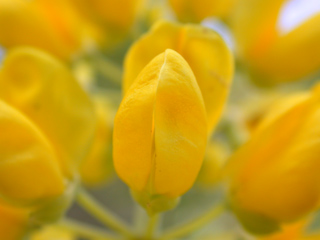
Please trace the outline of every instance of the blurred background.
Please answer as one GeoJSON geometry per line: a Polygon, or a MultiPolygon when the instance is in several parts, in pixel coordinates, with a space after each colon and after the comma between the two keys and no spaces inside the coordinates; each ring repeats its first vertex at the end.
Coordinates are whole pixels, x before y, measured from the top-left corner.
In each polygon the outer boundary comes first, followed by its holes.
{"type": "MultiPolygon", "coordinates": [[[[107,206],[128,223],[133,223],[136,215],[147,218],[143,210],[133,201],[128,188],[114,173],[112,161],[112,131],[113,119],[123,96],[122,91],[123,65],[127,51],[134,42],[150,30],[153,24],[162,19],[188,24],[200,24],[217,32],[221,35],[234,55],[235,68],[234,77],[229,99],[222,118],[210,139],[205,161],[197,181],[193,188],[181,198],[181,202],[176,209],[166,212],[162,219],[164,229],[170,227],[199,215],[215,203],[223,200],[223,187],[218,184],[218,172],[234,150],[249,138],[251,132],[270,106],[280,98],[292,92],[307,90],[316,83],[320,76],[320,0],[158,0],[55,0],[0,0],[0,62],[8,50],[17,46],[32,46],[48,52],[58,58],[68,66],[82,86],[96,101],[99,120],[98,124],[100,133],[93,151],[81,168],[82,184],[103,204],[107,206]]],[[[185,239],[256,239],[245,232],[233,216],[227,213],[216,221],[185,239]]],[[[88,223],[103,227],[79,206],[75,203],[66,215],[88,223]]],[[[319,227],[313,221],[310,225],[310,231],[314,231],[319,227]]]]}

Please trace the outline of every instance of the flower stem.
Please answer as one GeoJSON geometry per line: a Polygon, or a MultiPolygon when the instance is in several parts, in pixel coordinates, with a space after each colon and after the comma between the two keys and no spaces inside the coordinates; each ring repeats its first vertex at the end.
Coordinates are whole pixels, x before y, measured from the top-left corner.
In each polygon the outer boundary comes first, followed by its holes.
{"type": "Polygon", "coordinates": [[[156,215],[151,216],[148,221],[144,239],[149,240],[149,239],[153,239],[154,234],[157,227],[158,222],[159,218],[159,214],[154,214],[156,215]]]}
{"type": "Polygon", "coordinates": [[[133,230],[125,223],[104,207],[89,195],[85,190],[81,189],[80,189],[77,195],[77,202],[90,213],[108,227],[116,231],[128,239],[134,239],[135,237],[133,233],[133,230]]]}
{"type": "Polygon", "coordinates": [[[170,239],[175,239],[180,238],[189,234],[199,229],[210,222],[224,212],[225,208],[225,204],[221,204],[209,210],[204,214],[195,219],[190,222],[166,231],[165,231],[159,239],[161,240],[170,239]]]}
{"type": "Polygon", "coordinates": [[[82,223],[69,219],[65,219],[61,221],[56,225],[57,227],[76,234],[76,235],[80,237],[89,238],[93,240],[97,239],[98,240],[120,240],[121,238],[114,235],[105,231],[103,231],[94,227],[90,226],[86,224],[82,223]]]}
{"type": "Polygon", "coordinates": [[[147,221],[149,217],[144,209],[137,204],[135,204],[134,215],[133,224],[134,222],[134,228],[137,233],[139,233],[139,235],[143,235],[145,232],[145,226],[147,221]]]}

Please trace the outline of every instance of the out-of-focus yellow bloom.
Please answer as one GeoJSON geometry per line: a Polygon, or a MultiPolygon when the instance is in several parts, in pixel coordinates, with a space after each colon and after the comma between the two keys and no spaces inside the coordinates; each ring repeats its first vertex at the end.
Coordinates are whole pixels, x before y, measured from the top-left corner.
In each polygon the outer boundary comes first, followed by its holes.
{"type": "Polygon", "coordinates": [[[228,16],[233,7],[238,0],[168,0],[177,17],[180,21],[185,22],[195,22],[197,23],[208,17],[214,16],[219,17],[224,17],[228,16]]]}
{"type": "Polygon", "coordinates": [[[85,22],[66,0],[61,0],[54,1],[48,0],[34,0],[30,1],[20,0],[0,0],[0,26],[1,30],[0,35],[0,44],[6,48],[10,48],[20,46],[31,46],[39,48],[49,52],[54,55],[62,59],[67,60],[83,46],[84,42],[89,36],[89,31],[85,22]]]}
{"type": "Polygon", "coordinates": [[[31,235],[30,240],[75,240],[76,238],[72,233],[68,232],[53,226],[49,226],[51,227],[46,227],[36,232],[31,235]]]}
{"type": "Polygon", "coordinates": [[[86,158],[81,165],[80,172],[83,182],[87,185],[92,187],[103,184],[106,181],[112,177],[114,172],[112,164],[112,135],[113,121],[114,115],[113,110],[110,104],[106,100],[101,97],[97,97],[94,102],[97,116],[96,131],[90,151],[89,155],[86,158]]]}
{"type": "Polygon", "coordinates": [[[28,220],[29,216],[29,212],[26,210],[24,210],[8,206],[2,203],[0,203],[0,235],[2,239],[9,240],[13,240],[22,239],[27,229],[28,220]]]}
{"type": "Polygon", "coordinates": [[[183,56],[190,66],[196,78],[198,84],[202,93],[206,108],[208,123],[208,128],[210,132],[217,123],[223,110],[232,80],[233,70],[233,58],[227,46],[221,37],[215,32],[207,28],[201,26],[188,24],[184,25],[177,24],[164,21],[160,21],[153,26],[150,32],[141,37],[137,42],[133,44],[128,53],[125,60],[123,86],[124,92],[126,93],[141,71],[154,57],[168,49],[173,49],[183,56]]]}
{"type": "Polygon", "coordinates": [[[0,129],[1,133],[0,142],[1,159],[0,176],[0,195],[10,199],[21,200],[31,200],[56,196],[63,193],[65,187],[62,172],[60,171],[58,159],[51,145],[45,137],[33,123],[15,109],[0,100],[0,129]]]}
{"type": "Polygon", "coordinates": [[[0,73],[0,99],[4,101],[12,107],[18,110],[30,121],[35,125],[37,130],[41,132],[54,149],[64,173],[69,175],[74,171],[75,167],[86,155],[88,151],[95,127],[95,122],[93,106],[89,98],[81,88],[67,68],[58,61],[45,53],[31,48],[17,48],[8,53],[3,63],[0,73]]]}
{"type": "Polygon", "coordinates": [[[145,0],[116,0],[118,1],[110,0],[68,0],[73,3],[76,8],[84,14],[88,18],[94,21],[98,24],[103,25],[109,29],[113,29],[115,31],[127,31],[133,25],[136,20],[142,6],[145,0]]]}
{"type": "Polygon", "coordinates": [[[278,230],[279,225],[297,220],[317,209],[319,205],[320,191],[319,187],[320,177],[318,173],[320,148],[320,130],[319,126],[320,116],[320,97],[319,85],[313,91],[293,96],[280,102],[263,120],[252,135],[250,140],[244,145],[231,157],[228,172],[230,179],[230,202],[235,212],[246,228],[256,233],[266,233],[278,230]]]}
{"type": "Polygon", "coordinates": [[[227,158],[228,152],[225,146],[218,142],[210,142],[207,147],[205,156],[197,181],[199,184],[205,187],[212,187],[216,185],[219,181],[221,178],[222,168],[227,158]]]}
{"type": "Polygon", "coordinates": [[[207,138],[207,124],[203,99],[195,78],[188,64],[176,51],[168,50],[154,58],[143,70],[126,94],[121,104],[115,119],[114,130],[114,147],[113,151],[115,169],[122,180],[128,184],[133,191],[136,198],[150,213],[166,210],[170,206],[163,206],[164,202],[172,201],[190,189],[196,178],[201,166],[205,150],[207,138]]]}
{"type": "Polygon", "coordinates": [[[18,48],[8,52],[0,70],[0,153],[1,157],[0,164],[0,201],[5,203],[4,211],[12,216],[12,221],[8,223],[8,233],[14,228],[19,235],[21,227],[29,229],[40,225],[44,222],[51,222],[60,217],[70,203],[74,190],[76,171],[80,161],[86,156],[95,130],[95,117],[92,103],[65,66],[50,56],[40,51],[30,48],[18,48]],[[27,224],[22,226],[20,221],[24,222],[27,217],[27,224]]]}
{"type": "Polygon", "coordinates": [[[258,0],[245,0],[238,3],[235,12],[232,16],[231,23],[235,37],[239,55],[242,60],[255,72],[266,81],[275,83],[296,80],[311,74],[320,69],[320,48],[319,44],[320,38],[320,13],[313,16],[289,32],[280,29],[280,16],[284,6],[289,0],[276,0],[272,1],[258,0]]]}

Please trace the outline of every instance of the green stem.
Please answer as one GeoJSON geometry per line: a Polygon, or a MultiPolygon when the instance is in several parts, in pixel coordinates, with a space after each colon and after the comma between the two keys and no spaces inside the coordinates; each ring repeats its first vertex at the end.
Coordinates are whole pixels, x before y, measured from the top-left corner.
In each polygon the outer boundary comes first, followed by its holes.
{"type": "Polygon", "coordinates": [[[128,239],[134,239],[135,237],[133,233],[133,230],[125,223],[104,207],[89,195],[85,190],[81,189],[80,189],[77,195],[77,202],[85,209],[89,212],[95,217],[108,227],[116,231],[121,234],[128,239]]]}
{"type": "Polygon", "coordinates": [[[143,235],[145,231],[145,224],[148,220],[149,217],[144,209],[137,204],[135,204],[134,213],[134,217],[133,222],[134,224],[134,228],[137,233],[139,233],[139,235],[143,235]]]}
{"type": "Polygon", "coordinates": [[[145,237],[146,240],[153,239],[154,234],[157,227],[158,222],[159,218],[159,214],[154,214],[156,215],[151,216],[149,219],[146,230],[145,237]]]}
{"type": "Polygon", "coordinates": [[[169,230],[165,231],[159,239],[161,240],[170,239],[175,239],[180,238],[189,234],[199,229],[205,225],[209,223],[223,213],[225,209],[225,205],[221,203],[221,205],[216,206],[208,211],[204,214],[188,223],[182,225],[169,230]]]}
{"type": "Polygon", "coordinates": [[[80,237],[89,238],[93,240],[118,240],[122,239],[110,233],[101,230],[83,223],[68,219],[65,219],[61,221],[56,225],[57,227],[76,234],[76,235],[80,237]]]}

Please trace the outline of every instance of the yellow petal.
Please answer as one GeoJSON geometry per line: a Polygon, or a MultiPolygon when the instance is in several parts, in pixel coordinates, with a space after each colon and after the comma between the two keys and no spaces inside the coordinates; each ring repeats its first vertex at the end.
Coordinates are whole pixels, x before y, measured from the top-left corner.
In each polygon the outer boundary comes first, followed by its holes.
{"type": "Polygon", "coordinates": [[[180,21],[187,22],[200,22],[204,19],[211,16],[221,17],[225,17],[229,14],[237,0],[200,0],[202,1],[196,0],[168,0],[172,8],[180,21]]]}
{"type": "Polygon", "coordinates": [[[294,104],[289,100],[290,107],[285,108],[282,106],[275,109],[276,113],[269,119],[252,135],[251,139],[234,154],[230,161],[231,172],[229,172],[231,180],[230,185],[230,198],[232,202],[237,208],[269,218],[279,223],[283,223],[296,220],[313,211],[317,208],[320,196],[319,186],[320,178],[317,170],[319,167],[320,141],[320,130],[319,126],[320,116],[320,106],[319,97],[311,94],[296,99],[294,104]]]}
{"type": "Polygon", "coordinates": [[[27,1],[21,0],[0,0],[0,28],[2,29],[0,33],[0,44],[6,48],[10,48],[25,45],[36,47],[49,52],[65,60],[70,59],[71,55],[77,51],[81,46],[81,23],[75,19],[75,15],[72,11],[70,7],[67,7],[65,1],[56,1],[51,5],[52,1],[44,0],[27,1]]]}
{"type": "Polygon", "coordinates": [[[3,204],[0,204],[0,235],[2,239],[9,240],[13,240],[22,239],[27,229],[27,226],[29,214],[28,211],[26,211],[8,206],[3,204]]]}
{"type": "Polygon", "coordinates": [[[20,113],[0,100],[0,153],[1,157],[0,164],[0,195],[6,199],[19,202],[26,201],[34,201],[45,198],[57,196],[63,193],[64,189],[64,180],[58,164],[59,164],[55,154],[45,137],[41,133],[31,122],[20,113]]]}
{"type": "Polygon", "coordinates": [[[152,195],[160,194],[170,197],[178,197],[187,191],[193,184],[201,166],[206,144],[207,131],[205,111],[201,93],[191,70],[187,63],[179,54],[172,50],[167,50],[155,58],[146,66],[125,96],[116,116],[114,130],[114,164],[118,174],[134,191],[147,191],[152,195]]]}
{"type": "Polygon", "coordinates": [[[282,0],[269,1],[261,0],[247,0],[245,1],[239,1],[236,10],[231,19],[231,24],[235,37],[240,57],[252,70],[262,76],[264,81],[276,83],[287,81],[293,81],[314,73],[320,69],[320,47],[318,43],[320,39],[320,31],[319,27],[320,21],[320,13],[318,13],[289,31],[285,31],[281,29],[281,19],[284,13],[285,5],[292,1],[282,0]]]}
{"type": "Polygon", "coordinates": [[[213,31],[204,27],[196,25],[182,25],[159,20],[150,31],[139,39],[130,49],[125,60],[123,86],[124,92],[127,92],[139,73],[154,57],[168,49],[172,49],[178,52],[189,64],[196,78],[198,84],[202,93],[206,108],[208,123],[208,130],[212,131],[219,119],[223,110],[229,91],[232,79],[233,69],[233,58],[227,46],[219,35],[213,31]]]}
{"type": "Polygon", "coordinates": [[[61,162],[61,166],[66,173],[75,168],[75,164],[84,158],[88,151],[94,133],[95,123],[95,116],[92,103],[73,77],[66,67],[50,56],[40,51],[29,48],[21,48],[10,51],[7,55],[0,71],[0,98],[21,111],[41,130],[56,150],[58,157],[61,162]]]}
{"type": "Polygon", "coordinates": [[[144,0],[119,0],[115,1],[111,0],[70,0],[74,5],[77,8],[85,14],[85,15],[98,23],[106,25],[108,27],[118,31],[128,30],[134,23],[137,18],[139,11],[144,0]]]}

